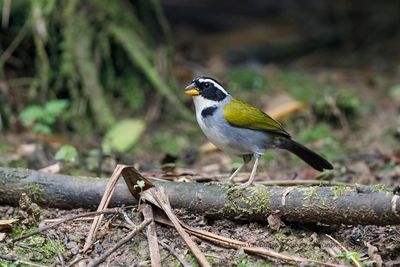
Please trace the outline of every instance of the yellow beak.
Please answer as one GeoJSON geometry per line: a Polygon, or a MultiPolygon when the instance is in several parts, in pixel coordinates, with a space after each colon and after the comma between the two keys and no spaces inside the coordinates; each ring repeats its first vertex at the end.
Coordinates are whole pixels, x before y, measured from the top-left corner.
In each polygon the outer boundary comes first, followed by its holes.
{"type": "Polygon", "coordinates": [[[185,88],[185,93],[192,96],[199,95],[199,91],[195,84],[196,83],[192,83],[185,88]]]}

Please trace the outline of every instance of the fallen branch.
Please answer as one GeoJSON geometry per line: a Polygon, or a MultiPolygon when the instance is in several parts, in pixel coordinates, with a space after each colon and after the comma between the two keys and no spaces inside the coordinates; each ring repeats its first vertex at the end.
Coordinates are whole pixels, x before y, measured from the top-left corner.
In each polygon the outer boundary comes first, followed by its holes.
{"type": "MultiPolygon", "coordinates": [[[[380,186],[297,186],[282,198],[287,187],[255,185],[245,190],[239,190],[231,185],[217,184],[183,183],[156,181],[151,180],[154,184],[162,186],[166,191],[172,207],[185,209],[190,212],[201,214],[216,218],[224,218],[265,222],[267,217],[272,213],[287,221],[307,223],[342,224],[355,224],[396,225],[400,224],[400,197],[380,186]]],[[[107,179],[99,179],[50,174],[22,169],[0,168],[0,203],[5,204],[17,205],[20,196],[24,191],[39,205],[63,208],[96,208],[100,202],[108,181],[107,179]]],[[[116,183],[116,188],[108,206],[132,205],[137,203],[130,193],[123,181],[116,183]]]]}

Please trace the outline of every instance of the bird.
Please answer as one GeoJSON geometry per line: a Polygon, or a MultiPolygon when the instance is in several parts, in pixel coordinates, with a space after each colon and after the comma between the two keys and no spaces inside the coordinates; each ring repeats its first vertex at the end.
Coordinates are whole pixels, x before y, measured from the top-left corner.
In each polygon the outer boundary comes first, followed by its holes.
{"type": "Polygon", "coordinates": [[[249,179],[239,187],[245,188],[253,184],[260,158],[267,149],[273,148],[284,149],[293,153],[307,163],[316,170],[321,171],[333,169],[332,164],[324,158],[301,144],[293,140],[290,134],[285,130],[281,124],[259,109],[245,102],[235,98],[216,80],[209,77],[201,76],[195,78],[189,85],[185,87],[185,93],[192,96],[195,108],[197,122],[209,141],[226,153],[243,157],[243,162],[232,174],[225,182],[229,183],[233,182],[233,178],[239,173],[243,166],[250,162],[254,156],[255,160],[249,179]]]}

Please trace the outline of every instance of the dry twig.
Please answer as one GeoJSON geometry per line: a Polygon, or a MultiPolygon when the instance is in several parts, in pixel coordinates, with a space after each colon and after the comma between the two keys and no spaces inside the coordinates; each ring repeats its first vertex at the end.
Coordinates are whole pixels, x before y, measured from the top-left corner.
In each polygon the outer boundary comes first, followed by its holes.
{"type": "Polygon", "coordinates": [[[40,233],[48,230],[68,221],[70,221],[78,218],[96,215],[103,214],[116,214],[120,213],[120,209],[117,208],[113,209],[107,209],[99,211],[83,213],[67,217],[53,224],[41,227],[30,233],[25,234],[15,238],[10,242],[16,242],[25,239],[29,237],[40,233]]]}
{"type": "Polygon", "coordinates": [[[62,255],[60,251],[57,247],[52,238],[47,234],[46,235],[46,236],[49,240],[52,246],[56,253],[60,263],[62,267],[65,267],[66,265],[62,255]]]}
{"type": "MultiPolygon", "coordinates": [[[[324,234],[335,243],[341,247],[345,252],[349,252],[343,245],[331,236],[328,234],[324,234]]],[[[355,257],[351,255],[350,258],[353,262],[355,266],[360,267],[361,267],[361,265],[358,261],[358,260],[354,258],[355,257]]]]}
{"type": "Polygon", "coordinates": [[[179,234],[184,240],[192,252],[199,262],[200,266],[211,267],[204,255],[188,234],[183,228],[181,224],[173,212],[169,202],[168,197],[165,192],[165,190],[161,187],[154,187],[147,190],[142,193],[143,198],[147,200],[157,206],[161,208],[165,213],[179,234]]]}
{"type": "Polygon", "coordinates": [[[42,267],[43,266],[32,262],[27,261],[18,259],[16,257],[10,256],[0,255],[0,259],[7,261],[13,262],[17,264],[21,264],[29,266],[40,267],[42,267]]]}
{"type": "Polygon", "coordinates": [[[113,253],[126,243],[130,241],[138,232],[142,231],[144,227],[148,225],[151,221],[150,219],[145,219],[142,223],[135,228],[131,233],[121,240],[115,244],[112,248],[108,250],[103,254],[99,257],[91,261],[88,265],[88,267],[93,267],[97,266],[103,262],[113,253]]]}
{"type": "Polygon", "coordinates": [[[158,242],[164,249],[168,250],[170,254],[174,256],[182,265],[184,267],[191,267],[191,265],[180,255],[176,253],[174,249],[165,243],[161,241],[158,241],[158,242]]]}
{"type": "MultiPolygon", "coordinates": [[[[116,186],[115,186],[120,176],[122,169],[125,166],[121,165],[117,165],[108,183],[102,199],[98,207],[97,211],[101,211],[105,209],[107,207],[116,186]]],[[[93,238],[98,228],[103,217],[104,216],[100,215],[94,218],[91,228],[87,237],[83,248],[83,252],[85,252],[91,247],[93,240],[93,238]]]]}
{"type": "Polygon", "coordinates": [[[161,259],[159,251],[157,234],[156,233],[156,226],[154,222],[153,212],[151,206],[147,204],[143,204],[141,207],[142,212],[145,220],[150,220],[149,224],[146,228],[146,234],[148,241],[150,256],[151,262],[151,266],[154,267],[161,267],[161,259]]]}

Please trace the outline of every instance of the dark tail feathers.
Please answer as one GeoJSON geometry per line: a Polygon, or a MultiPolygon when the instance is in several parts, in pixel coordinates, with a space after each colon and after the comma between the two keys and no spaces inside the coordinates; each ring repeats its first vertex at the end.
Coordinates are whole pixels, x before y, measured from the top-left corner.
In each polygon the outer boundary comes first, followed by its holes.
{"type": "Polygon", "coordinates": [[[332,164],[325,159],[323,157],[312,151],[306,147],[290,139],[285,139],[283,143],[280,147],[281,148],[286,149],[293,153],[310,165],[310,166],[319,171],[323,171],[325,169],[333,169],[333,168],[332,164]]]}

